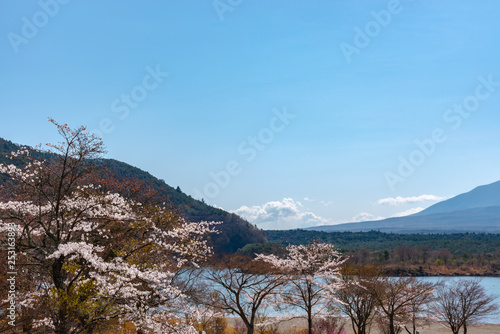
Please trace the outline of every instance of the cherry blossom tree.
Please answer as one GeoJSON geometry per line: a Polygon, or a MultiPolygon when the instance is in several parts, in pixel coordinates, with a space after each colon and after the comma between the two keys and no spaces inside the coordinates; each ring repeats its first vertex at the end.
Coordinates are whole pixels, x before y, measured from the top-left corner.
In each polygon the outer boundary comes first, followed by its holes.
{"type": "Polygon", "coordinates": [[[74,129],[50,119],[63,139],[60,144],[47,144],[46,152],[53,153],[47,160],[35,159],[37,150],[24,148],[10,154],[13,160],[23,159],[24,165],[0,165],[0,172],[10,176],[9,183],[3,186],[8,188],[9,198],[0,203],[0,230],[15,230],[15,246],[22,276],[33,282],[28,288],[18,291],[19,306],[24,310],[34,310],[30,327],[39,332],[72,333],[93,333],[114,319],[116,323],[132,322],[138,329],[157,333],[174,332],[195,332],[186,320],[185,314],[196,314],[196,306],[191,303],[182,288],[184,283],[179,271],[205,260],[211,251],[204,236],[214,231],[214,222],[189,223],[164,206],[156,204],[143,204],[134,199],[104,190],[97,184],[87,183],[97,171],[96,161],[105,153],[102,140],[86,132],[84,127],[74,129]]]}
{"type": "Polygon", "coordinates": [[[312,334],[313,322],[313,316],[318,315],[325,315],[327,307],[327,301],[335,299],[334,292],[341,287],[341,281],[339,277],[340,267],[345,260],[332,244],[314,242],[308,245],[290,245],[286,248],[288,253],[285,258],[280,258],[274,255],[267,255],[259,254],[256,259],[270,264],[280,272],[287,274],[287,286],[282,293],[283,302],[295,308],[301,309],[306,313],[306,317],[308,324],[308,333],[312,334]]]}

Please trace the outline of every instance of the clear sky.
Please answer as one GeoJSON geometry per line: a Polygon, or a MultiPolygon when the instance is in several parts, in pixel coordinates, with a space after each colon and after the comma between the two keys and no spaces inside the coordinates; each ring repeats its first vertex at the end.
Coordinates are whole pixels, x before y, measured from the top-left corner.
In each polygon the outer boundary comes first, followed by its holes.
{"type": "Polygon", "coordinates": [[[251,1],[247,0],[185,1],[70,1],[0,1],[0,136],[18,143],[32,145],[59,140],[55,130],[46,117],[101,133],[108,150],[108,156],[141,168],[194,197],[242,215],[264,228],[289,228],[393,216],[415,212],[441,200],[500,179],[500,2],[492,0],[470,1],[251,1]]]}

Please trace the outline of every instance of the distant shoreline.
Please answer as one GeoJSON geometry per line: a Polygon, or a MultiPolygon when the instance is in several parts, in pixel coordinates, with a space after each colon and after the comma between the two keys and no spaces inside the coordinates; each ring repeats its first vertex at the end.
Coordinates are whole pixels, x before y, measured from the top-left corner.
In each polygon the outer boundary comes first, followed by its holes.
{"type": "Polygon", "coordinates": [[[468,266],[462,266],[458,267],[454,266],[438,265],[433,264],[433,265],[422,266],[418,265],[394,265],[381,265],[381,269],[384,274],[390,276],[401,276],[406,277],[410,276],[421,277],[491,277],[500,277],[500,272],[491,268],[468,266]]]}

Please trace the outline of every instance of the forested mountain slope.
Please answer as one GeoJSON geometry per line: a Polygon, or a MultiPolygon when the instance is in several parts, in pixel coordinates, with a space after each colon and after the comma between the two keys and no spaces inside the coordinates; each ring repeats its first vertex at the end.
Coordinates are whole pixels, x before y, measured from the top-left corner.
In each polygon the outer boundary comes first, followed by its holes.
{"type": "MultiPolygon", "coordinates": [[[[209,205],[182,192],[180,188],[173,188],[163,181],[140,169],[123,162],[112,159],[102,159],[97,161],[99,165],[105,167],[104,170],[118,180],[122,181],[133,180],[143,181],[152,185],[160,195],[167,195],[172,205],[189,220],[194,222],[203,221],[221,221],[224,223],[218,226],[220,233],[216,234],[212,236],[213,245],[216,252],[232,253],[249,243],[265,243],[266,239],[264,233],[252,224],[237,215],[209,205]]],[[[6,154],[17,150],[20,146],[7,140],[0,138],[0,163],[22,165],[22,161],[13,161],[6,158],[6,154]]],[[[51,154],[32,151],[32,154],[42,159],[51,159],[51,154]]],[[[3,183],[6,179],[6,175],[0,175],[0,182],[3,183]]]]}

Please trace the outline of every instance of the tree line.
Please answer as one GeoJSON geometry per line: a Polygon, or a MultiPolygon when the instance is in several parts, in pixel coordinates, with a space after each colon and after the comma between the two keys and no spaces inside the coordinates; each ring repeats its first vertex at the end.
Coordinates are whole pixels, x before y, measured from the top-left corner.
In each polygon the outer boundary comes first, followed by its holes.
{"type": "Polygon", "coordinates": [[[311,240],[317,240],[322,242],[335,244],[341,250],[347,252],[354,251],[358,249],[365,248],[375,251],[391,251],[402,245],[415,248],[422,247],[427,247],[432,250],[436,250],[445,249],[456,255],[464,253],[475,254],[492,254],[498,251],[500,247],[500,234],[478,233],[422,234],[406,234],[386,233],[377,231],[363,232],[330,232],[306,230],[267,230],[265,232],[269,243],[285,245],[292,244],[297,245],[302,244],[306,244],[311,240]]]}
{"type": "MultiPolygon", "coordinates": [[[[485,253],[487,254],[466,252],[455,254],[446,249],[432,249],[429,247],[419,247],[399,246],[390,251],[386,250],[381,251],[365,248],[361,248],[351,251],[342,251],[342,254],[349,258],[349,262],[356,264],[376,264],[382,267],[385,273],[393,275],[422,276],[448,276],[465,275],[496,276],[500,276],[500,249],[493,253],[485,253]]],[[[283,255],[286,251],[286,246],[279,244],[249,244],[239,250],[237,253],[250,256],[257,253],[283,255]]]]}

